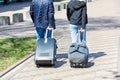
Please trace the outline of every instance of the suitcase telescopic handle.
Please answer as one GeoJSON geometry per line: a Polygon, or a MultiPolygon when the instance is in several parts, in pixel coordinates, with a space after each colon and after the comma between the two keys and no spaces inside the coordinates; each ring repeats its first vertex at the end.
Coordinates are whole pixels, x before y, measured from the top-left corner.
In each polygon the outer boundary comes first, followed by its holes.
{"type": "MultiPolygon", "coordinates": [[[[48,31],[50,30],[47,29],[45,33],[45,41],[43,42],[47,43],[48,37],[47,39],[48,31]]],[[[53,38],[53,30],[50,31],[52,31],[51,34],[51,38],[53,38]]]]}
{"type": "MultiPolygon", "coordinates": [[[[45,38],[47,38],[48,32],[50,30],[47,29],[45,34],[45,38]]],[[[52,31],[51,34],[51,38],[53,38],[53,30],[50,31],[52,31]]]]}
{"type": "Polygon", "coordinates": [[[78,31],[78,41],[82,47],[83,46],[86,47],[87,46],[86,43],[85,38],[84,34],[85,36],[85,32],[78,31]],[[82,36],[83,38],[83,40],[81,40],[80,36],[82,36]],[[82,33],[82,34],[81,35],[81,33],[82,33]]]}
{"type": "Polygon", "coordinates": [[[83,43],[80,41],[82,41],[80,37],[81,35],[81,33],[79,29],[78,32],[78,43],[83,43]]]}
{"type": "Polygon", "coordinates": [[[79,29],[78,31],[78,42],[81,43],[84,41],[84,36],[85,38],[84,33],[85,32],[81,32],[79,29]],[[80,36],[82,35],[83,39],[82,41],[80,37],[80,36]],[[81,35],[81,33],[82,33],[82,34],[81,35]]]}

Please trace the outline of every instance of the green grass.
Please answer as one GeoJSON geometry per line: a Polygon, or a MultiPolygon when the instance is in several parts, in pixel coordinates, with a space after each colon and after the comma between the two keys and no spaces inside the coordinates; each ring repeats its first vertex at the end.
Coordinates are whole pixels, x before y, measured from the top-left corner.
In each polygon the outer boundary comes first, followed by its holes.
{"type": "Polygon", "coordinates": [[[8,16],[0,16],[0,18],[6,18],[10,16],[8,16]]]}
{"type": "Polygon", "coordinates": [[[0,39],[0,72],[4,70],[9,67],[15,63],[20,60],[27,55],[33,53],[31,52],[35,51],[36,45],[36,38],[9,38],[7,39],[0,39]]]}
{"type": "Polygon", "coordinates": [[[16,15],[21,14],[23,13],[15,13],[12,15],[16,15]]]}

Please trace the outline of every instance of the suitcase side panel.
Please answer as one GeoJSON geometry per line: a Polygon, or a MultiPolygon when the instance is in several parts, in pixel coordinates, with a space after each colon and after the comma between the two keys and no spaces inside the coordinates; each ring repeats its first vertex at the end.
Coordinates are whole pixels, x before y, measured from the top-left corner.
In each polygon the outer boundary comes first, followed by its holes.
{"type": "Polygon", "coordinates": [[[56,51],[56,40],[54,39],[48,39],[46,44],[45,41],[44,43],[45,39],[40,39],[38,40],[36,46],[37,44],[36,48],[35,61],[37,64],[54,64],[55,57],[56,51]]]}
{"type": "Polygon", "coordinates": [[[74,63],[82,63],[83,61],[87,61],[88,59],[88,52],[89,54],[87,46],[86,48],[76,45],[74,47],[70,47],[69,50],[68,56],[70,61],[74,63]],[[76,48],[77,47],[79,48],[76,48]]]}

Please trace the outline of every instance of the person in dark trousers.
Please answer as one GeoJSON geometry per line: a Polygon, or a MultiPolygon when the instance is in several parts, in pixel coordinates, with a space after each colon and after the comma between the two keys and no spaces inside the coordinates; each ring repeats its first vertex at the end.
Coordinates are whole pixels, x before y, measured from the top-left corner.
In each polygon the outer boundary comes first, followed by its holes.
{"type": "Polygon", "coordinates": [[[34,24],[34,26],[36,30],[36,34],[37,40],[45,37],[46,30],[48,30],[48,33],[47,38],[51,38],[51,33],[53,28],[54,30],[56,28],[55,25],[54,13],[54,9],[53,0],[32,0],[32,3],[30,7],[30,14],[34,24]]]}
{"type": "Polygon", "coordinates": [[[70,29],[72,41],[71,46],[75,43],[78,43],[78,34],[79,32],[77,31],[80,31],[80,37],[81,43],[83,40],[86,45],[86,24],[88,23],[87,12],[87,6],[85,1],[83,0],[72,0],[68,3],[67,8],[67,17],[70,23],[70,29]]]}

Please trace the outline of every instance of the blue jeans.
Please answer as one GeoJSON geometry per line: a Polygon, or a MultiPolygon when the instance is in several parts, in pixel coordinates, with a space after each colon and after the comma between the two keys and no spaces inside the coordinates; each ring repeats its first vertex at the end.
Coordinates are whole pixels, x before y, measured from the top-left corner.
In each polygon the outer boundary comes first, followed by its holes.
{"type": "MultiPolygon", "coordinates": [[[[78,41],[78,31],[80,27],[81,29],[81,25],[76,25],[70,24],[70,29],[72,41],[72,43],[78,43],[79,39],[78,41]]],[[[80,37],[79,37],[81,42],[84,41],[86,45],[86,28],[84,32],[80,32],[80,37]]]]}
{"type": "MultiPolygon", "coordinates": [[[[36,34],[37,40],[43,38],[45,38],[46,29],[38,27],[36,27],[36,34]]],[[[51,38],[51,36],[52,30],[48,30],[47,37],[47,38],[51,38]]]]}

